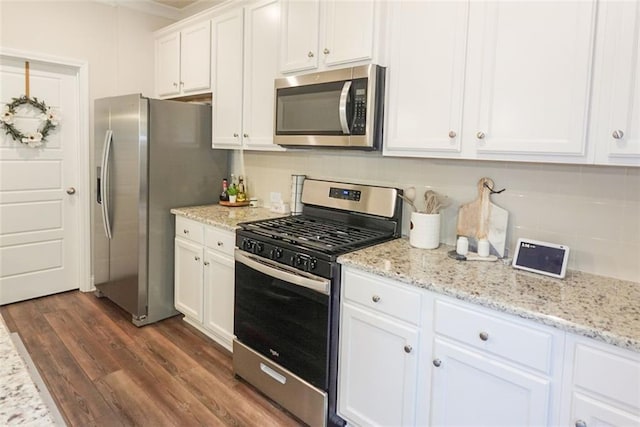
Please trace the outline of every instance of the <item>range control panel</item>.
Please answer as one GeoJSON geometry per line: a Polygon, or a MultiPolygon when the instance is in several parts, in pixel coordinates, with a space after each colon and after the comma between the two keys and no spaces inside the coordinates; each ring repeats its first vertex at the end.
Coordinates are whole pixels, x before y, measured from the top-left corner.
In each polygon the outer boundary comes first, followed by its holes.
{"type": "Polygon", "coordinates": [[[330,187],[329,197],[337,199],[347,200],[359,202],[361,198],[361,191],[357,190],[341,188],[334,187],[330,187]]]}

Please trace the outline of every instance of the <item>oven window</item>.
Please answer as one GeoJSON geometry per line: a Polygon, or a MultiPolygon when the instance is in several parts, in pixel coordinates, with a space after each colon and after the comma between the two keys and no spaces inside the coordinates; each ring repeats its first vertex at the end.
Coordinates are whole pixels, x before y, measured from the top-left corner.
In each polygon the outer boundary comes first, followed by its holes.
{"type": "Polygon", "coordinates": [[[264,356],[274,361],[319,388],[327,390],[328,337],[329,321],[329,296],[276,279],[236,262],[235,283],[234,332],[238,340],[264,356]]]}

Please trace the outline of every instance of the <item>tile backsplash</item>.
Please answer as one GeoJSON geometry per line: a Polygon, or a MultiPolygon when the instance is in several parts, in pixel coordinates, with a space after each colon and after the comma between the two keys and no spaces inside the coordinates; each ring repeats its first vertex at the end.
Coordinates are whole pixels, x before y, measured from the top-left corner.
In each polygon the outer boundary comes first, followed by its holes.
{"type": "MultiPolygon", "coordinates": [[[[417,207],[421,209],[420,196],[429,188],[449,197],[451,205],[442,212],[441,242],[451,245],[455,244],[458,206],[477,198],[476,182],[482,177],[491,177],[498,188],[506,188],[505,192],[491,196],[493,203],[509,211],[508,251],[510,255],[518,238],[523,237],[567,245],[571,248],[569,268],[595,274],[640,282],[640,168],[477,161],[402,158],[383,157],[378,153],[312,150],[271,153],[253,152],[234,152],[233,161],[235,171],[243,168],[251,195],[268,201],[270,192],[279,191],[287,202],[291,186],[291,174],[304,174],[313,178],[391,186],[401,188],[416,187],[418,195],[417,207]]],[[[407,234],[409,209],[405,209],[403,234],[407,234]]]]}

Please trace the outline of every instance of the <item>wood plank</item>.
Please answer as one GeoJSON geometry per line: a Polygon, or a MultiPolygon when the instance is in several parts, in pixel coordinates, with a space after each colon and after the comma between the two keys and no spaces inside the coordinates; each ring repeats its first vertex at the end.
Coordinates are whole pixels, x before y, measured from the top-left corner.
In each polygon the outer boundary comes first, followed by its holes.
{"type": "Polygon", "coordinates": [[[110,301],[76,291],[72,291],[38,299],[2,306],[0,310],[10,331],[18,332],[69,426],[122,426],[139,425],[170,426],[176,425],[239,426],[300,426],[299,422],[250,386],[233,376],[231,354],[177,316],[142,328],[134,326],[129,315],[110,301]]]}

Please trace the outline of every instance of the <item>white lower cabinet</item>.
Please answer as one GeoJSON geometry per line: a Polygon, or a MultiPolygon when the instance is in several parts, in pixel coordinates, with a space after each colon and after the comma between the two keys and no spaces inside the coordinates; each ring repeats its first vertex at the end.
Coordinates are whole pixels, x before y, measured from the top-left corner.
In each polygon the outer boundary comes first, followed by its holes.
{"type": "Polygon", "coordinates": [[[389,285],[386,281],[364,273],[346,269],[343,276],[340,335],[338,394],[338,412],[350,425],[369,426],[402,426],[415,424],[417,393],[419,382],[420,326],[421,293],[406,286],[389,285]]]}
{"type": "Polygon", "coordinates": [[[568,333],[565,364],[564,386],[562,422],[565,425],[580,427],[613,426],[640,426],[640,354],[621,349],[568,333]]]}
{"type": "Polygon", "coordinates": [[[478,425],[493,426],[534,426],[549,425],[549,398],[552,384],[549,379],[531,374],[480,352],[436,337],[434,351],[431,397],[431,425],[438,426],[478,425]]]}
{"type": "Polygon", "coordinates": [[[235,234],[231,231],[224,230],[178,216],[176,220],[175,261],[175,308],[185,315],[184,320],[230,351],[232,351],[233,332],[234,266],[233,254],[235,243],[235,234]]]}

